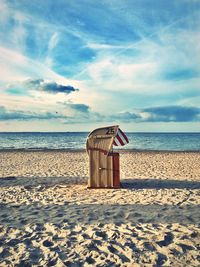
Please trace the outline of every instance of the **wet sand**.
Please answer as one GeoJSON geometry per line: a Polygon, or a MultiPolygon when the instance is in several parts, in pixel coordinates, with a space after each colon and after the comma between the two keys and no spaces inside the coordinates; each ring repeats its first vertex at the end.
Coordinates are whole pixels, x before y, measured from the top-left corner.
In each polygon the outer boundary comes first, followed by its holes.
{"type": "Polygon", "coordinates": [[[0,266],[182,266],[200,266],[200,163],[200,153],[172,152],[120,152],[120,158],[122,189],[87,189],[88,167],[88,160],[86,152],[54,151],[1,151],[0,157],[0,266]]]}

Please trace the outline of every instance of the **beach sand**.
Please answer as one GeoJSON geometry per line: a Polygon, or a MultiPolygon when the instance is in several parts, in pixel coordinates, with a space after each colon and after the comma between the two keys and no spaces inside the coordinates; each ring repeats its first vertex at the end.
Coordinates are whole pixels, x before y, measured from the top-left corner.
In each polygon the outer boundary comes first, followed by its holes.
{"type": "Polygon", "coordinates": [[[120,152],[121,180],[123,189],[87,189],[88,167],[88,155],[83,151],[76,152],[64,151],[1,151],[0,157],[0,266],[136,266],[200,266],[200,153],[188,152],[120,152]]]}

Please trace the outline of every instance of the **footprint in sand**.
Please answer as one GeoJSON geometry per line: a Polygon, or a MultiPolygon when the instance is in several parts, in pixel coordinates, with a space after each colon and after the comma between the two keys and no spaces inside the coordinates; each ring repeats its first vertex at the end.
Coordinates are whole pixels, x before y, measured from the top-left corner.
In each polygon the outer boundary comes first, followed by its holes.
{"type": "Polygon", "coordinates": [[[104,232],[97,231],[96,230],[95,235],[104,239],[108,238],[107,237],[107,234],[104,232]]]}
{"type": "Polygon", "coordinates": [[[48,240],[45,240],[43,243],[44,246],[46,247],[50,247],[54,245],[54,243],[48,240]]]}
{"type": "MultiPolygon", "coordinates": [[[[43,256],[43,254],[41,250],[38,248],[34,247],[30,249],[29,250],[29,258],[32,264],[38,264],[38,263],[43,256]]],[[[25,264],[24,266],[26,266],[25,264]]]]}
{"type": "Polygon", "coordinates": [[[144,242],[144,246],[147,250],[151,251],[155,251],[156,250],[153,244],[149,242],[144,242]]]}
{"type": "Polygon", "coordinates": [[[197,232],[193,232],[191,235],[192,238],[194,238],[198,237],[199,234],[197,232]]]}
{"type": "Polygon", "coordinates": [[[173,242],[174,235],[171,233],[169,232],[165,235],[164,240],[157,242],[157,243],[160,247],[167,246],[173,242]]]}
{"type": "Polygon", "coordinates": [[[91,257],[86,257],[85,261],[89,264],[94,264],[95,262],[95,260],[91,257]]]}
{"type": "Polygon", "coordinates": [[[83,235],[82,233],[82,237],[85,239],[90,239],[90,236],[89,235],[84,233],[83,235]]]}
{"type": "Polygon", "coordinates": [[[0,254],[0,258],[3,259],[7,257],[13,256],[12,255],[12,253],[10,253],[10,249],[8,248],[3,248],[2,252],[0,254]]]}
{"type": "Polygon", "coordinates": [[[41,224],[37,223],[36,225],[35,223],[34,230],[36,232],[40,232],[45,230],[44,226],[41,224]]]}
{"type": "Polygon", "coordinates": [[[20,243],[20,240],[18,239],[11,239],[7,244],[7,245],[13,247],[11,246],[15,246],[20,243]]]}
{"type": "Polygon", "coordinates": [[[184,253],[188,251],[186,250],[192,250],[196,249],[192,246],[180,243],[176,245],[180,246],[183,252],[184,253]]]}
{"type": "Polygon", "coordinates": [[[163,265],[167,260],[167,258],[164,254],[158,253],[157,264],[156,266],[160,267],[158,266],[163,266],[163,265]]]}
{"type": "Polygon", "coordinates": [[[135,245],[134,243],[129,241],[130,242],[126,242],[124,245],[124,247],[128,247],[133,251],[138,253],[141,251],[136,247],[136,243],[135,245]]]}
{"type": "Polygon", "coordinates": [[[29,238],[25,238],[27,239],[23,239],[25,240],[23,241],[26,246],[28,246],[32,245],[32,240],[29,239],[29,238]]]}
{"type": "Polygon", "coordinates": [[[28,262],[28,260],[23,260],[16,266],[21,267],[25,267],[23,266],[30,267],[32,266],[31,263],[28,262]]]}
{"type": "Polygon", "coordinates": [[[109,251],[113,254],[117,255],[121,260],[123,263],[128,262],[130,262],[129,258],[128,258],[115,247],[112,245],[110,245],[107,247],[109,251]]]}
{"type": "Polygon", "coordinates": [[[57,258],[55,259],[50,260],[47,264],[48,267],[51,266],[55,266],[57,262],[58,259],[57,258]]]}
{"type": "MultiPolygon", "coordinates": [[[[1,237],[0,240],[0,246],[3,246],[5,244],[6,238],[5,237],[1,237]]],[[[0,229],[0,231],[1,231],[1,230],[0,229]]]]}

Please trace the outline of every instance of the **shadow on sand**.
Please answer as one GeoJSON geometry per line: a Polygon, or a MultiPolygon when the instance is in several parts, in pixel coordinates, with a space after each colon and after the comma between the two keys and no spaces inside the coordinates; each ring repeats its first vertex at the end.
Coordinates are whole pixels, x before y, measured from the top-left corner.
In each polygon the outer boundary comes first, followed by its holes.
{"type": "Polygon", "coordinates": [[[167,180],[157,179],[136,179],[132,178],[134,179],[126,179],[121,181],[122,187],[122,188],[127,189],[200,189],[200,182],[196,181],[180,180],[182,181],[175,180],[165,179],[167,180]]]}
{"type": "MultiPolygon", "coordinates": [[[[85,224],[106,223],[152,223],[174,223],[195,224],[199,223],[200,217],[199,210],[200,206],[190,202],[178,205],[172,205],[155,203],[147,204],[107,204],[110,202],[99,204],[91,203],[89,204],[85,203],[67,202],[67,185],[72,186],[76,184],[81,184],[81,180],[84,188],[86,185],[87,177],[14,177],[4,177],[0,179],[0,187],[6,187],[23,186],[26,190],[31,191],[34,189],[39,192],[45,190],[46,188],[63,185],[66,186],[66,200],[59,204],[53,203],[54,201],[52,197],[50,203],[44,204],[39,201],[34,201],[27,204],[23,204],[19,205],[14,203],[0,204],[0,224],[5,224],[11,226],[16,226],[21,227],[27,224],[34,223],[48,223],[61,224],[65,223],[77,225],[80,222],[85,224]]],[[[122,184],[123,188],[118,190],[158,189],[200,189],[200,182],[194,181],[188,181],[184,180],[180,181],[173,180],[143,179],[123,179],[122,184]]]]}
{"type": "MultiPolygon", "coordinates": [[[[23,186],[28,188],[29,186],[32,187],[40,185],[45,185],[43,186],[49,187],[57,185],[62,185],[87,184],[88,177],[78,177],[80,176],[74,177],[18,177],[10,176],[8,177],[0,177],[0,187],[23,186]]],[[[198,181],[179,180],[165,179],[166,180],[160,179],[140,179],[133,178],[129,179],[122,179],[121,182],[122,189],[200,189],[200,182],[198,181]]]]}

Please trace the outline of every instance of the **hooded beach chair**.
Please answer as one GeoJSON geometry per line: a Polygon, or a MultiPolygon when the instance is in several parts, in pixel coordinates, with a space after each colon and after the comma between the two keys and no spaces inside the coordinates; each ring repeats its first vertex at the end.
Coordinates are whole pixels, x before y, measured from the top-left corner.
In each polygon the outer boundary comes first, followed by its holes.
{"type": "Polygon", "coordinates": [[[127,137],[118,126],[112,126],[106,127],[96,129],[89,134],[87,138],[86,145],[87,152],[89,156],[89,173],[88,188],[120,188],[120,174],[119,157],[119,153],[113,151],[113,146],[123,146],[129,142],[127,137]]]}

